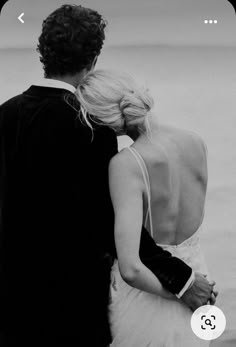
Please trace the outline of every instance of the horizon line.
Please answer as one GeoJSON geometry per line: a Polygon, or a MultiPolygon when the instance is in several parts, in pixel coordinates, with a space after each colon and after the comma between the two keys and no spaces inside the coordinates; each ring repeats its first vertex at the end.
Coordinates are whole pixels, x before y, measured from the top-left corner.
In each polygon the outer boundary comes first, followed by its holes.
{"type": "MultiPolygon", "coordinates": [[[[104,46],[103,49],[116,48],[129,48],[127,47],[134,48],[153,47],[174,48],[225,48],[236,48],[236,43],[235,45],[223,44],[181,44],[175,43],[171,44],[167,43],[140,43],[142,44],[136,43],[127,43],[123,44],[109,44],[104,46]]],[[[36,52],[37,47],[30,45],[22,46],[18,45],[20,46],[0,46],[0,50],[35,50],[36,52]]]]}

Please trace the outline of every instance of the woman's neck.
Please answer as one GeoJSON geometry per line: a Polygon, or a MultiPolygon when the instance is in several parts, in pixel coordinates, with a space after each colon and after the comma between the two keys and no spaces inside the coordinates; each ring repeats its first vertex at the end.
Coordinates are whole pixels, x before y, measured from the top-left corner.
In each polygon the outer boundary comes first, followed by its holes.
{"type": "Polygon", "coordinates": [[[133,129],[128,131],[127,134],[134,142],[142,138],[146,138],[146,139],[151,137],[153,133],[159,131],[159,124],[156,119],[150,119],[148,123],[149,124],[146,128],[141,130],[137,128],[133,129]]]}

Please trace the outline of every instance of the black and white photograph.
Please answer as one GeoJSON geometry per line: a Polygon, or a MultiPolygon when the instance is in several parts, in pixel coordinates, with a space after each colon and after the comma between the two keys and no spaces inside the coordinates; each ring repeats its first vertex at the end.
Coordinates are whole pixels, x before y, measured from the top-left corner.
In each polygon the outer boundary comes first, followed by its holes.
{"type": "Polygon", "coordinates": [[[0,346],[167,347],[236,347],[236,98],[236,12],[232,1],[222,0],[64,0],[7,0],[1,9],[0,18],[0,276],[0,346]]]}

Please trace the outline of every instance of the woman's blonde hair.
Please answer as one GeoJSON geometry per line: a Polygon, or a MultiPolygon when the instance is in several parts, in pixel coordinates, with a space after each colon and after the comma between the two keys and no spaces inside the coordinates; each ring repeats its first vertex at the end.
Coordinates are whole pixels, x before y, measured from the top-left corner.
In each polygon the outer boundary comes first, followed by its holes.
{"type": "Polygon", "coordinates": [[[149,93],[148,89],[138,85],[137,83],[130,75],[107,70],[95,70],[88,73],[77,88],[76,96],[81,105],[81,111],[85,122],[92,128],[90,121],[90,116],[94,122],[103,124],[112,127],[118,134],[123,134],[135,128],[140,132],[148,130],[148,121],[147,116],[154,104],[153,99],[149,93]]]}

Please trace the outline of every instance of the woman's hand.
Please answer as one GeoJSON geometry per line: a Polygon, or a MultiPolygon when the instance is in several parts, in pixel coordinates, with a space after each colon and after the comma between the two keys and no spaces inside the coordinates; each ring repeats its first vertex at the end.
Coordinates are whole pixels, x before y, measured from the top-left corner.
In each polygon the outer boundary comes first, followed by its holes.
{"type": "Polygon", "coordinates": [[[211,296],[209,300],[208,299],[208,304],[213,305],[215,305],[217,296],[218,296],[219,292],[215,289],[213,290],[212,291],[211,296]]]}

